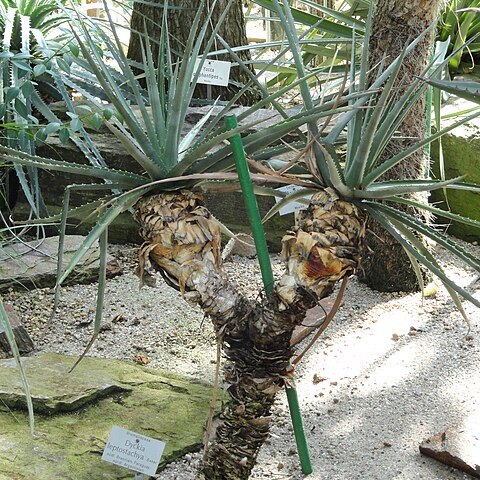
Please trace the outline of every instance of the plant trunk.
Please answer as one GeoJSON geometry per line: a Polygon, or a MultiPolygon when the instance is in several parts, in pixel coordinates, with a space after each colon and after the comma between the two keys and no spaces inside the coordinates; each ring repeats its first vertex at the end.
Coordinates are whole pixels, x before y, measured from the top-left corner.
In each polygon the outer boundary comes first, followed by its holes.
{"type": "MultiPolygon", "coordinates": [[[[158,55],[158,44],[164,12],[163,1],[159,0],[153,0],[153,2],[135,2],[131,22],[131,35],[128,50],[128,57],[142,64],[142,45],[140,37],[146,31],[152,40],[153,58],[156,59],[158,55]]],[[[170,0],[167,18],[171,49],[181,57],[186,43],[196,14],[200,6],[201,0],[170,0]]],[[[218,33],[231,47],[248,45],[245,29],[245,23],[241,0],[235,0],[222,24],[218,33]]],[[[210,86],[210,92],[206,85],[198,84],[195,90],[194,98],[205,99],[210,95],[210,99],[230,100],[240,89],[231,83],[228,87],[210,86]]],[[[250,80],[242,68],[237,66],[231,68],[230,81],[240,84],[245,84],[250,80]]],[[[210,24],[215,27],[230,0],[218,0],[210,20],[210,24]]],[[[257,90],[251,89],[242,95],[238,102],[247,105],[255,103],[259,98],[257,90]]],[[[238,53],[243,61],[247,62],[251,59],[249,49],[238,53]]],[[[215,60],[233,61],[229,55],[220,55],[208,58],[215,60]]],[[[217,40],[213,42],[212,50],[223,50],[223,45],[217,40]]],[[[205,8],[205,16],[210,10],[209,6],[214,0],[207,0],[205,8]]],[[[212,28],[207,31],[204,44],[208,41],[212,28]]]]}
{"type": "Polygon", "coordinates": [[[201,197],[189,192],[179,192],[142,198],[135,207],[135,217],[141,226],[141,233],[146,241],[141,250],[140,261],[141,271],[147,260],[160,271],[169,284],[179,289],[189,303],[198,304],[210,318],[227,361],[224,371],[224,380],[230,398],[222,413],[202,466],[202,472],[207,480],[248,480],[260,447],[267,440],[270,424],[270,412],[276,393],[284,388],[293,374],[290,341],[294,327],[302,322],[308,309],[315,305],[318,300],[330,294],[338,280],[354,272],[357,266],[364,229],[364,222],[355,207],[324,193],[316,197],[294,231],[284,239],[284,253],[286,257],[287,271],[277,284],[273,293],[259,301],[251,302],[239,292],[237,286],[222,276],[219,251],[220,232],[218,226],[203,205],[201,197]]]}
{"type": "MultiPolygon", "coordinates": [[[[369,48],[369,64],[373,67],[381,62],[385,57],[387,65],[399,55],[406,44],[418,36],[437,19],[442,0],[418,0],[414,2],[408,2],[397,0],[377,0],[373,20],[373,28],[369,48]]],[[[414,291],[418,289],[418,281],[408,258],[402,247],[376,222],[370,221],[366,242],[365,260],[359,273],[359,278],[372,288],[383,291],[414,291]]],[[[411,110],[400,127],[400,133],[407,140],[392,140],[387,151],[388,158],[403,150],[416,141],[427,137],[427,107],[424,95],[411,110]]],[[[435,29],[432,29],[413,51],[404,60],[402,69],[397,80],[397,93],[399,97],[410,84],[415,75],[420,75],[423,69],[429,64],[431,57],[431,48],[435,29]]],[[[420,150],[410,156],[408,162],[403,162],[390,170],[380,180],[423,179],[428,175],[429,161],[425,150],[420,150]]],[[[409,212],[428,222],[429,217],[419,209],[408,208],[409,212]]],[[[416,195],[414,199],[427,203],[428,195],[416,195]]],[[[404,205],[397,208],[405,209],[404,205]]]]}

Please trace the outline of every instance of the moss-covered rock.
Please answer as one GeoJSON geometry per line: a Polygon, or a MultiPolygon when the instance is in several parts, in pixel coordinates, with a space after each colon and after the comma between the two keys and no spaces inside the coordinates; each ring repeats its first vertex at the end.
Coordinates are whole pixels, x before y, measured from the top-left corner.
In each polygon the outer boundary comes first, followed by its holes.
{"type": "Polygon", "coordinates": [[[25,407],[25,402],[17,372],[11,360],[0,361],[0,480],[116,480],[132,478],[133,473],[126,469],[101,461],[101,455],[112,426],[116,425],[167,442],[162,459],[161,466],[198,447],[202,440],[204,425],[208,416],[211,388],[168,372],[153,370],[116,360],[85,358],[71,375],[67,373],[77,358],[50,353],[34,357],[25,358],[24,362],[37,410],[35,436],[30,435],[25,407]],[[4,403],[16,409],[8,409],[4,403]]]}
{"type": "MultiPolygon", "coordinates": [[[[445,168],[445,175],[446,179],[466,175],[464,182],[480,184],[480,120],[476,120],[456,129],[442,137],[442,144],[445,168]]],[[[442,190],[432,191],[430,202],[439,202],[436,206],[475,220],[480,220],[480,193],[474,193],[461,190],[448,189],[447,194],[448,205],[442,190]]],[[[449,225],[448,233],[468,241],[480,241],[480,229],[457,222],[452,222],[440,216],[436,222],[449,225]]],[[[438,143],[434,143],[431,150],[432,162],[432,172],[435,178],[440,178],[439,149],[438,143]]],[[[474,106],[474,104],[466,103],[458,99],[452,99],[445,113],[451,110],[455,112],[474,106]]]]}

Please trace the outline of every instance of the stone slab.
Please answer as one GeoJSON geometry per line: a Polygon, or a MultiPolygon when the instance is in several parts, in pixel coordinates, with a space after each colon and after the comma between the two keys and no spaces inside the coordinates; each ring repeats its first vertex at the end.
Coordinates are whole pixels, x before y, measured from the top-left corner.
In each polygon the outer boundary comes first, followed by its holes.
{"type": "MultiPolygon", "coordinates": [[[[58,242],[59,236],[46,238],[40,241],[13,244],[3,247],[0,253],[0,292],[10,288],[23,289],[51,287],[55,285],[56,277],[58,242]]],[[[88,252],[71,275],[66,280],[65,284],[87,283],[97,278],[99,266],[99,250],[97,245],[88,252]]],[[[65,237],[64,250],[64,264],[65,266],[82,244],[84,237],[77,235],[69,235],[65,237]]],[[[110,278],[120,272],[120,267],[110,255],[107,259],[108,264],[107,273],[110,278]]]]}
{"type": "MultiPolygon", "coordinates": [[[[4,308],[12,328],[17,346],[21,354],[30,353],[34,348],[33,342],[25,328],[21,323],[18,317],[15,313],[12,306],[8,304],[4,304],[4,308]]],[[[9,356],[11,356],[11,352],[10,345],[7,338],[6,333],[2,325],[0,323],[0,352],[3,352],[9,356]]]]}
{"type": "Polygon", "coordinates": [[[442,433],[437,434],[425,440],[419,447],[421,453],[434,459],[440,462],[470,474],[473,478],[480,478],[480,423],[477,423],[476,428],[449,428],[442,433]]]}
{"type": "MultiPolygon", "coordinates": [[[[68,373],[74,362],[73,358],[52,354],[44,354],[40,356],[27,357],[22,360],[28,376],[32,399],[35,411],[42,414],[53,414],[77,410],[81,407],[113,393],[130,391],[132,389],[127,385],[123,385],[119,379],[118,372],[110,373],[110,363],[90,365],[88,360],[72,372],[68,373]],[[87,370],[91,366],[91,371],[87,370]]],[[[2,406],[17,410],[20,409],[27,410],[26,400],[17,368],[15,359],[0,360],[0,410],[2,406]]]]}
{"type": "Polygon", "coordinates": [[[320,300],[320,304],[308,310],[305,318],[301,325],[299,325],[295,328],[290,342],[293,347],[311,334],[315,332],[322,324],[325,321],[326,317],[330,312],[334,304],[334,299],[328,298],[320,300]]]}
{"type": "MultiPolygon", "coordinates": [[[[0,480],[117,480],[134,478],[131,471],[102,461],[101,456],[106,441],[113,425],[140,433],[167,442],[161,466],[197,448],[201,444],[204,426],[208,415],[211,396],[211,386],[193,382],[178,375],[162,371],[149,369],[117,360],[85,358],[68,378],[67,371],[77,358],[50,353],[23,359],[34,396],[47,395],[49,390],[57,393],[57,398],[62,388],[68,392],[81,377],[87,385],[94,383],[106,385],[117,385],[118,391],[110,393],[105,397],[87,402],[78,410],[50,415],[36,414],[36,432],[33,438],[30,434],[26,412],[22,410],[26,403],[18,404],[19,410],[0,409],[0,480]],[[40,385],[40,372],[44,370],[44,385],[40,385]]],[[[4,383],[5,372],[13,369],[9,360],[0,361],[0,380],[4,383]]],[[[19,383],[10,375],[11,389],[18,396],[19,383]]]]}
{"type": "MultiPolygon", "coordinates": [[[[230,192],[222,194],[205,194],[205,202],[208,209],[212,212],[214,216],[235,233],[242,232],[250,232],[248,217],[244,204],[243,195],[239,192],[230,192]]],[[[139,226],[134,220],[132,214],[127,211],[119,215],[109,227],[109,241],[116,244],[133,243],[141,244],[142,240],[139,234],[139,226]]],[[[265,233],[269,251],[273,253],[281,251],[281,239],[294,223],[294,214],[290,214],[282,216],[276,215],[265,223],[265,233]]],[[[93,217],[79,224],[78,220],[72,219],[66,231],[70,234],[87,235],[94,225],[93,217]]],[[[274,204],[273,197],[258,196],[257,201],[262,217],[266,214],[274,204]]],[[[16,219],[28,218],[29,208],[25,201],[16,204],[14,214],[16,219]]],[[[47,204],[48,210],[52,214],[57,214],[61,212],[61,207],[54,204],[47,204]]],[[[46,226],[47,235],[56,235],[56,230],[46,226]]],[[[62,197],[59,192],[59,196],[60,202],[62,197]]],[[[84,204],[86,199],[82,199],[84,204]]]]}

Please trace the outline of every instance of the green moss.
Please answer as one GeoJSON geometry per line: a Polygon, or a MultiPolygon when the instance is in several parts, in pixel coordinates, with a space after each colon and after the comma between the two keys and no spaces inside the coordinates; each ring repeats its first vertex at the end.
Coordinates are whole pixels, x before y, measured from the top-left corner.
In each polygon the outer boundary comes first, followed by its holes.
{"type": "MultiPolygon", "coordinates": [[[[195,450],[201,443],[211,397],[211,387],[190,381],[178,375],[138,366],[115,360],[86,358],[73,373],[71,378],[65,378],[67,368],[72,365],[74,358],[55,354],[45,354],[40,357],[26,358],[25,363],[33,394],[37,399],[48,396],[62,399],[62,391],[68,392],[74,384],[84,383],[89,389],[108,384],[115,384],[119,387],[115,393],[99,399],[93,397],[80,408],[73,411],[60,413],[58,409],[50,408],[54,415],[36,414],[36,434],[32,439],[28,426],[27,414],[23,411],[0,412],[0,480],[56,480],[118,480],[132,478],[133,474],[128,470],[102,461],[101,456],[106,441],[113,425],[135,431],[167,442],[161,465],[172,461],[187,452],[195,450]],[[48,380],[56,370],[55,379],[48,380]],[[63,385],[59,378],[64,378],[63,385]]],[[[2,361],[0,365],[1,390],[5,391],[7,370],[11,370],[11,391],[18,395],[19,385],[15,379],[18,373],[2,361]]]]}
{"type": "MultiPolygon", "coordinates": [[[[451,135],[445,135],[442,140],[443,152],[445,160],[446,179],[466,175],[464,182],[480,184],[480,138],[473,136],[468,138],[451,135]]],[[[458,190],[447,190],[448,205],[451,211],[471,219],[480,220],[480,194],[476,193],[458,190]]],[[[452,222],[440,216],[436,223],[449,224],[448,233],[468,241],[478,241],[480,237],[480,229],[457,222],[452,222]]],[[[432,147],[432,171],[436,179],[440,177],[438,144],[434,143],[432,147]]],[[[442,189],[432,192],[430,202],[439,202],[437,206],[443,209],[448,209],[442,189]]]]}

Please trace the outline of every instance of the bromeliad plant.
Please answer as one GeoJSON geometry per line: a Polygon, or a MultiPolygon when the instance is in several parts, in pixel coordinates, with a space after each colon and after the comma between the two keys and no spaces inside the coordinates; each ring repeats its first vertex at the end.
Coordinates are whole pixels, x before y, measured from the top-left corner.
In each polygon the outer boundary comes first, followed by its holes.
{"type": "MultiPolygon", "coordinates": [[[[153,205],[142,213],[143,219],[151,217],[156,226],[148,231],[149,240],[144,249],[150,260],[171,279],[175,279],[186,298],[200,304],[212,319],[219,339],[230,362],[224,374],[231,400],[223,413],[215,438],[205,456],[203,470],[208,479],[247,479],[259,447],[268,435],[269,413],[276,393],[291,381],[292,371],[290,339],[294,326],[301,322],[306,312],[317,300],[330,295],[339,280],[347,278],[359,268],[367,214],[378,219],[407,251],[420,278],[419,264],[426,266],[443,281],[466,320],[458,294],[480,307],[480,302],[466,291],[449,280],[433,256],[418,239],[417,233],[428,236],[457,255],[473,267],[480,271],[480,262],[445,236],[414,218],[391,207],[387,202],[418,204],[404,195],[436,188],[467,188],[478,191],[479,187],[461,184],[458,178],[450,182],[422,181],[382,182],[378,180],[387,169],[408,158],[409,154],[449,131],[445,129],[427,139],[416,143],[409,149],[379,166],[379,159],[408,110],[425,90],[426,84],[419,78],[399,100],[393,99],[392,88],[402,62],[403,55],[385,71],[381,73],[370,88],[366,88],[366,67],[359,73],[360,83],[354,87],[353,80],[357,76],[352,72],[352,90],[367,91],[352,103],[350,110],[341,114],[331,132],[325,137],[320,136],[316,118],[309,122],[310,141],[307,145],[305,163],[314,180],[305,184],[308,193],[314,193],[308,209],[300,214],[299,223],[282,241],[287,270],[276,286],[273,294],[260,303],[252,305],[226,282],[215,268],[209,268],[191,255],[193,244],[197,251],[212,252],[212,245],[205,241],[187,241],[189,256],[181,256],[175,253],[183,244],[188,222],[176,216],[171,224],[165,216],[160,223],[153,205]],[[346,159],[341,159],[334,148],[344,130],[348,126],[346,159]]],[[[278,13],[284,24],[299,71],[298,77],[305,79],[292,18],[282,14],[279,8],[278,13]]],[[[305,81],[300,81],[306,110],[312,112],[316,108],[305,81]]],[[[478,221],[463,219],[467,223],[480,226],[478,221]]],[[[245,143],[250,152],[256,154],[246,138],[245,143]]],[[[425,209],[436,212],[435,208],[421,205],[425,209]]]]}
{"type": "MultiPolygon", "coordinates": [[[[311,0],[300,0],[294,3],[298,8],[289,7],[289,10],[302,33],[299,40],[302,53],[302,61],[305,67],[317,74],[309,79],[309,83],[312,87],[319,84],[327,75],[332,82],[332,73],[336,73],[341,79],[345,70],[345,66],[351,59],[351,46],[354,39],[362,38],[365,30],[365,23],[357,11],[351,9],[345,10],[346,4],[342,5],[343,9],[333,9],[311,0]]],[[[274,66],[272,70],[277,72],[276,76],[269,80],[268,87],[275,88],[279,85],[286,85],[296,80],[297,76],[295,62],[288,57],[286,61],[284,56],[283,62],[274,66]]],[[[253,0],[256,4],[275,13],[276,7],[273,0],[253,0]]],[[[282,42],[264,44],[268,47],[282,45],[282,42]]],[[[257,60],[255,65],[262,65],[262,60],[257,60]]]]}
{"type": "Polygon", "coordinates": [[[451,0],[446,6],[439,24],[437,37],[439,41],[445,41],[449,43],[448,49],[449,53],[456,51],[449,61],[449,68],[452,74],[463,73],[462,66],[468,71],[474,68],[480,49],[480,45],[478,39],[463,48],[459,48],[469,40],[477,36],[480,32],[480,1],[476,0],[451,0]]]}
{"type": "MultiPolygon", "coordinates": [[[[436,180],[413,180],[381,181],[385,172],[402,162],[406,162],[411,154],[421,149],[457,126],[475,117],[477,112],[424,139],[420,139],[401,152],[380,163],[407,113],[426,90],[427,82],[478,101],[479,85],[463,85],[453,82],[439,82],[435,80],[436,71],[443,66],[431,67],[412,83],[398,99],[393,90],[396,78],[410,47],[406,47],[403,53],[372,83],[375,87],[381,79],[382,89],[366,102],[362,99],[352,103],[352,110],[339,117],[331,131],[324,137],[319,137],[316,123],[309,124],[311,140],[305,163],[321,191],[314,195],[307,211],[302,214],[293,234],[284,238],[284,252],[288,260],[288,270],[305,286],[313,290],[321,297],[324,288],[331,289],[330,284],[360,267],[363,236],[362,226],[367,215],[374,218],[400,243],[407,253],[417,274],[419,284],[423,285],[421,268],[427,268],[443,282],[467,322],[458,294],[479,307],[480,301],[450,280],[443,271],[435,258],[419,239],[421,235],[429,238],[458,256],[470,266],[480,270],[480,261],[438,230],[407,213],[395,208],[398,204],[410,205],[436,214],[444,213],[438,209],[418,201],[411,195],[441,188],[480,191],[480,186],[462,183],[462,177],[444,181],[436,180]],[[346,128],[347,132],[346,156],[342,159],[334,147],[346,128]],[[348,217],[352,223],[345,222],[348,217]]],[[[294,35],[294,20],[283,1],[283,11],[278,1],[274,0],[278,7],[277,12],[285,28],[292,50],[299,60],[296,64],[299,76],[304,73],[300,58],[301,51],[294,35]]],[[[352,88],[366,90],[369,27],[367,28],[362,54],[362,62],[357,82],[355,68],[351,72],[352,88]]],[[[479,221],[447,213],[449,218],[480,227],[479,221]]],[[[304,85],[301,91],[306,106],[312,101],[308,88],[304,85]]]]}
{"type": "MultiPolygon", "coordinates": [[[[68,69],[74,55],[79,55],[71,34],[67,36],[61,28],[68,20],[66,13],[58,12],[61,3],[54,0],[1,0],[0,5],[0,119],[2,126],[0,137],[0,144],[30,154],[35,154],[36,146],[45,140],[48,135],[59,132],[61,140],[66,141],[70,138],[94,164],[104,165],[94,146],[87,136],[82,136],[85,132],[82,125],[74,122],[64,124],[51,109],[48,104],[49,100],[65,100],[67,104],[67,112],[75,116],[67,88],[61,78],[61,72],[68,69]]],[[[5,195],[10,201],[5,204],[14,203],[18,184],[22,187],[33,214],[37,217],[41,214],[45,215],[45,210],[40,192],[37,173],[34,167],[25,168],[15,164],[13,169],[3,168],[2,180],[6,189],[5,195]]]]}

